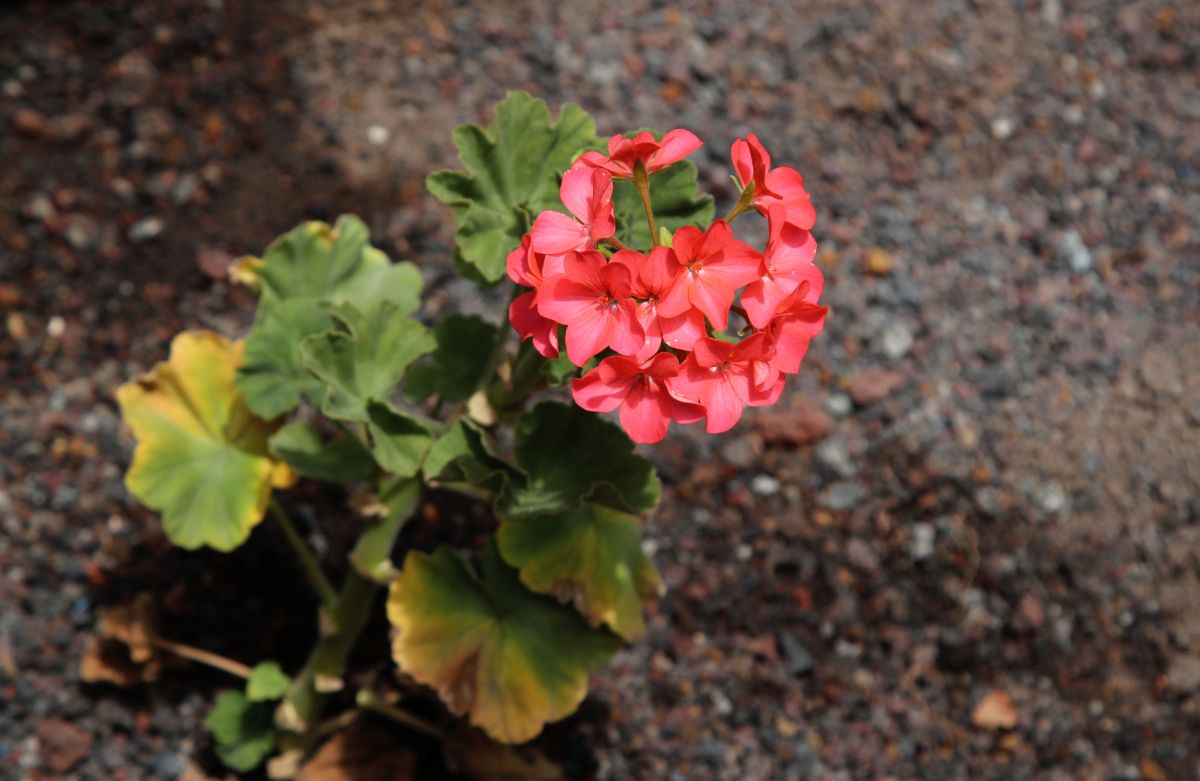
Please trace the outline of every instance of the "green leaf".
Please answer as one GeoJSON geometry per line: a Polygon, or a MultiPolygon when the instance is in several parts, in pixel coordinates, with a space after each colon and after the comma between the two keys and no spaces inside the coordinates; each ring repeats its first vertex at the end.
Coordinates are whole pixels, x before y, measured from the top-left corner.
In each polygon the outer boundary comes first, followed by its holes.
{"type": "Polygon", "coordinates": [[[505,560],[519,569],[521,581],[534,592],[556,596],[562,602],[570,602],[595,626],[606,624],[626,640],[632,640],[644,632],[641,604],[662,594],[662,581],[641,547],[641,525],[636,517],[586,502],[580,509],[563,514],[545,515],[518,520],[503,520],[497,533],[499,549],[505,560]]]}
{"type": "Polygon", "coordinates": [[[347,435],[325,442],[316,428],[302,421],[293,421],[282,428],[271,437],[269,446],[272,453],[285,461],[299,474],[305,477],[332,482],[345,483],[367,478],[374,467],[374,462],[369,452],[352,436],[347,435]]]}
{"type": "Polygon", "coordinates": [[[317,302],[308,299],[262,302],[256,317],[255,325],[246,340],[244,364],[238,369],[236,383],[245,395],[247,405],[255,414],[270,419],[295,409],[302,396],[310,401],[319,401],[322,385],[301,365],[299,344],[304,338],[331,329],[333,321],[317,302]]]}
{"type": "Polygon", "coordinates": [[[545,360],[541,366],[541,372],[550,387],[563,387],[580,375],[580,369],[569,359],[564,351],[558,357],[545,360]]]}
{"type": "Polygon", "coordinates": [[[427,177],[427,187],[433,195],[455,209],[457,258],[477,270],[480,277],[492,284],[505,276],[505,256],[520,244],[520,238],[539,211],[563,208],[558,196],[558,177],[578,155],[594,143],[595,125],[591,117],[575,104],[564,104],[554,124],[545,102],[523,92],[512,92],[496,106],[495,119],[488,128],[465,124],[452,135],[465,171],[438,171],[427,177]]]}
{"type": "Polygon", "coordinates": [[[246,699],[252,702],[259,702],[275,700],[282,698],[292,681],[282,670],[278,663],[271,661],[258,663],[252,670],[246,684],[246,699]]]}
{"type": "Polygon", "coordinates": [[[490,435],[470,421],[460,417],[449,430],[434,442],[425,459],[423,471],[426,480],[457,481],[461,480],[498,489],[509,476],[517,475],[517,470],[501,456],[491,441],[490,435]]]}
{"type": "Polygon", "coordinates": [[[392,654],[401,669],[421,683],[433,687],[454,715],[468,714],[470,722],[502,742],[519,743],[535,737],[547,723],[570,715],[585,697],[589,672],[606,661],[621,645],[619,638],[605,630],[590,627],[579,614],[550,598],[529,592],[491,546],[484,552],[482,578],[456,553],[444,547],[431,554],[409,552],[399,577],[391,585],[387,607],[389,620],[396,629],[392,654]]]}
{"type": "Polygon", "coordinates": [[[247,772],[258,766],[275,749],[276,735],[273,718],[273,705],[265,702],[251,702],[241,691],[226,691],[219,695],[215,706],[204,722],[216,740],[216,753],[225,765],[238,772],[247,772]]]}
{"type": "Polygon", "coordinates": [[[410,263],[391,264],[386,255],[368,244],[369,230],[363,221],[352,215],[342,215],[333,227],[321,222],[304,223],[276,240],[267,249],[255,272],[262,280],[264,297],[282,299],[308,298],[332,305],[351,303],[361,311],[369,311],[384,300],[389,301],[405,314],[415,311],[420,305],[421,279],[418,269],[410,263]]]}
{"type": "Polygon", "coordinates": [[[365,315],[352,307],[343,305],[333,311],[339,330],[312,336],[302,342],[300,348],[303,364],[324,383],[326,389],[321,408],[325,416],[338,420],[364,422],[368,420],[367,406],[372,401],[387,402],[411,362],[437,346],[433,336],[419,323],[407,317],[392,302],[383,302],[365,315]]]}
{"type": "Polygon", "coordinates": [[[392,478],[381,488],[379,499],[387,510],[386,515],[373,519],[360,535],[349,557],[352,566],[364,577],[386,585],[397,574],[391,559],[391,553],[399,533],[419,504],[422,491],[421,481],[410,478],[392,478]]]}
{"type": "Polygon", "coordinates": [[[139,442],[124,481],[129,491],[151,508],[161,512],[166,533],[177,546],[192,549],[207,545],[224,552],[241,544],[264,515],[272,487],[288,487],[296,478],[287,465],[271,457],[267,442],[279,424],[258,419],[246,407],[241,391],[235,385],[235,371],[242,362],[243,345],[209,331],[179,333],[172,342],[169,360],[156,366],[150,373],[120,387],[116,394],[123,418],[139,442]]]}
{"type": "MultiPolygon", "coordinates": [[[[699,193],[697,166],[690,161],[681,161],[653,175],[650,180],[651,201],[657,227],[673,232],[684,225],[706,228],[714,220],[715,204],[712,195],[699,193]]],[[[613,194],[614,214],[618,228],[618,238],[628,246],[641,250],[648,250],[652,244],[643,205],[632,180],[619,180],[614,182],[613,194]]]]}
{"type": "Polygon", "coordinates": [[[408,371],[405,382],[405,393],[411,400],[423,400],[436,392],[443,401],[455,403],[467,400],[475,391],[488,367],[488,360],[492,352],[496,337],[496,327],[475,316],[451,315],[440,321],[434,330],[437,347],[429,360],[416,364],[408,371]]]}
{"type": "Polygon", "coordinates": [[[520,417],[516,426],[517,462],[524,475],[509,480],[497,500],[494,510],[502,517],[514,518],[572,510],[579,507],[584,499],[633,513],[647,512],[656,506],[661,496],[661,485],[650,462],[634,453],[634,444],[619,427],[600,417],[576,407],[547,402],[520,417]]]}
{"type": "Polygon", "coordinates": [[[388,404],[372,401],[367,404],[367,428],[371,443],[371,451],[377,463],[385,470],[399,477],[411,477],[420,470],[422,461],[432,442],[432,437],[428,429],[413,417],[397,411],[388,404]]]}

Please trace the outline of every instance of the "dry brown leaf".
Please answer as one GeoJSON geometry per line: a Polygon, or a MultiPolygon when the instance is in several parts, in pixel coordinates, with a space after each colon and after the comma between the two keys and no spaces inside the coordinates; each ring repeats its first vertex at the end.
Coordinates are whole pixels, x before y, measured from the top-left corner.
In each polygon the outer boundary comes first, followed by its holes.
{"type": "Polygon", "coordinates": [[[415,776],[415,758],[413,752],[399,743],[392,733],[370,723],[362,720],[354,722],[348,729],[338,733],[324,743],[314,756],[302,767],[296,781],[411,781],[415,776]]]}
{"type": "Polygon", "coordinates": [[[450,771],[463,774],[477,781],[565,781],[566,777],[561,767],[551,762],[539,750],[501,744],[491,739],[480,730],[463,725],[443,742],[443,755],[447,767],[450,771]]]}
{"type": "Polygon", "coordinates": [[[183,666],[183,661],[161,652],[150,643],[154,633],[152,598],[149,594],[141,594],[131,602],[103,609],[98,620],[95,634],[86,639],[80,663],[80,677],[86,683],[109,683],[126,687],[159,679],[165,667],[183,666]]]}
{"type": "Polygon", "coordinates": [[[222,777],[216,777],[208,775],[204,770],[194,763],[188,763],[188,764],[176,781],[237,781],[232,774],[228,774],[222,777]]]}
{"type": "Polygon", "coordinates": [[[1010,696],[1002,690],[991,690],[985,694],[976,706],[971,715],[971,720],[974,725],[983,729],[1002,730],[1012,729],[1017,725],[1018,715],[1010,696]]]}

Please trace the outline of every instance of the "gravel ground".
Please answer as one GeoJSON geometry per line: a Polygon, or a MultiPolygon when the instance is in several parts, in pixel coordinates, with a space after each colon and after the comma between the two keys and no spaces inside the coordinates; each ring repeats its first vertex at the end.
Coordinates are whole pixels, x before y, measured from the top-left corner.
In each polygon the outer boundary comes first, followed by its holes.
{"type": "MultiPolygon", "coordinates": [[[[1200,189],[1200,4],[1156,1],[729,2],[417,3],[403,16],[382,0],[330,3],[115,2],[25,3],[0,10],[0,535],[0,778],[177,779],[191,764],[214,768],[201,718],[222,678],[192,669],[132,690],[80,685],[76,667],[99,606],[147,589],[159,594],[172,636],[233,655],[300,658],[290,639],[311,630],[310,609],[269,528],[231,558],[176,552],[119,482],[131,449],[110,396],[117,383],[163,357],[171,334],[186,326],[238,333],[248,325],[252,299],[216,278],[229,256],[253,251],[302,218],[358,211],[382,248],[420,264],[433,291],[426,310],[489,309],[490,303],[450,274],[448,212],[423,192],[423,174],[453,162],[450,129],[482,118],[508,88],[584,105],[607,133],[639,126],[692,128],[709,143],[695,158],[721,209],[729,203],[728,142],[755,131],[779,161],[801,169],[816,202],[830,323],[785,399],[718,438],[684,429],[648,452],[667,480],[667,496],[648,533],[670,592],[651,613],[648,636],[595,677],[591,699],[547,740],[577,776],[605,779],[1200,779],[1200,189]]],[[[316,537],[339,549],[338,518],[311,517],[316,537]]],[[[367,639],[368,652],[383,646],[381,625],[367,639]]]]}

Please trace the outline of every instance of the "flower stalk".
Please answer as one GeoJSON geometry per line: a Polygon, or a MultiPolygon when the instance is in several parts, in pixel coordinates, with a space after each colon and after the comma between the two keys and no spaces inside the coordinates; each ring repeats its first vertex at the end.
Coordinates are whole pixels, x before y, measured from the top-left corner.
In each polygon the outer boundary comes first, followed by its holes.
{"type": "Polygon", "coordinates": [[[306,573],[311,584],[317,593],[324,610],[331,613],[336,609],[338,595],[309,547],[277,500],[272,496],[269,505],[270,513],[279,525],[306,573]]]}

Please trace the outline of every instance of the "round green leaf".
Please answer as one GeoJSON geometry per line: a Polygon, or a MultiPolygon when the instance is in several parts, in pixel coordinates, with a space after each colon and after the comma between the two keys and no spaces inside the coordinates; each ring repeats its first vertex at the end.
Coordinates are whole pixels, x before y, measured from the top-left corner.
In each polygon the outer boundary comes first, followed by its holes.
{"type": "Polygon", "coordinates": [[[326,389],[322,409],[326,416],[339,420],[364,422],[368,421],[367,406],[371,401],[387,402],[411,362],[436,348],[436,342],[424,326],[408,317],[390,302],[384,302],[365,314],[346,304],[332,312],[340,329],[309,337],[300,344],[303,364],[324,383],[326,389]]]}
{"type": "Polygon", "coordinates": [[[494,283],[505,275],[505,256],[519,245],[521,236],[531,226],[534,215],[546,209],[563,210],[558,194],[558,176],[577,156],[594,142],[595,123],[578,105],[564,104],[554,124],[545,102],[524,92],[510,92],[505,100],[497,104],[494,122],[486,129],[472,124],[459,127],[452,135],[465,171],[438,171],[426,179],[430,193],[454,208],[457,223],[456,246],[460,260],[478,270],[480,277],[494,283]]]}
{"type": "Polygon", "coordinates": [[[367,404],[368,430],[371,443],[371,451],[379,465],[387,471],[399,477],[409,477],[415,475],[420,469],[422,461],[432,442],[432,437],[429,431],[413,417],[397,411],[388,404],[372,401],[367,404]]]}
{"type": "Polygon", "coordinates": [[[294,421],[287,424],[272,436],[269,442],[271,452],[288,463],[297,473],[305,477],[332,482],[345,483],[366,478],[375,466],[369,452],[354,437],[347,435],[325,442],[317,429],[302,421],[294,421]]]}
{"type": "Polygon", "coordinates": [[[500,551],[508,563],[518,568],[521,581],[535,592],[552,595],[564,602],[570,602],[595,626],[606,624],[628,641],[644,633],[641,604],[661,595],[662,581],[641,547],[641,525],[636,517],[586,502],[580,509],[559,515],[544,515],[518,520],[503,520],[496,535],[500,551]]]}
{"type": "Polygon", "coordinates": [[[577,407],[547,402],[524,414],[516,424],[517,462],[524,475],[509,480],[496,502],[495,511],[502,517],[512,518],[567,511],[579,507],[583,499],[635,513],[648,512],[656,506],[661,496],[661,485],[650,462],[634,453],[634,444],[620,428],[605,419],[577,407]]]}
{"type": "Polygon", "coordinates": [[[270,701],[282,698],[290,685],[291,680],[282,670],[278,663],[271,661],[258,663],[252,670],[246,684],[246,698],[252,702],[270,701]]]}
{"type": "Polygon", "coordinates": [[[488,362],[496,337],[496,327],[475,316],[451,315],[441,320],[433,330],[438,345],[429,358],[409,368],[405,380],[405,395],[412,400],[423,400],[435,393],[446,402],[455,403],[467,400],[475,391],[488,367],[488,362]]]}
{"type": "Polygon", "coordinates": [[[404,313],[411,313],[419,307],[422,283],[419,271],[410,263],[391,264],[385,254],[369,245],[369,230],[362,220],[352,215],[342,215],[334,226],[321,222],[304,223],[276,240],[269,246],[260,262],[254,264],[254,272],[261,279],[265,299],[312,299],[332,305],[350,303],[361,311],[369,311],[386,299],[404,313]]]}
{"type": "Polygon", "coordinates": [[[603,663],[621,646],[620,639],[605,630],[593,628],[577,613],[550,598],[529,592],[491,546],[484,553],[482,579],[459,555],[444,547],[430,554],[413,551],[407,555],[401,575],[391,584],[387,608],[389,620],[396,629],[392,654],[401,669],[420,682],[435,688],[452,713],[463,716],[498,740],[512,744],[534,738],[546,723],[572,714],[586,695],[589,671],[603,663]]]}
{"type": "Polygon", "coordinates": [[[212,332],[183,332],[173,339],[168,362],[158,364],[150,373],[120,387],[116,394],[123,418],[139,442],[125,479],[126,487],[146,505],[162,513],[165,531],[175,544],[189,549],[207,545],[226,552],[241,544],[264,515],[272,487],[287,487],[296,478],[287,465],[274,459],[268,451],[268,440],[278,424],[257,419],[247,408],[234,380],[236,368],[241,364],[243,345],[212,332]]]}
{"type": "Polygon", "coordinates": [[[273,706],[264,702],[251,702],[241,691],[227,691],[220,694],[213,709],[205,720],[206,725],[215,738],[217,755],[225,765],[238,772],[247,772],[258,766],[275,749],[276,735],[273,717],[273,706]]]}
{"type": "Polygon", "coordinates": [[[333,328],[333,320],[317,301],[310,299],[263,301],[259,308],[254,326],[246,340],[244,364],[238,369],[237,384],[245,395],[247,406],[258,415],[269,418],[288,412],[298,406],[302,396],[314,402],[320,402],[322,385],[301,363],[299,343],[307,337],[333,328]]]}

